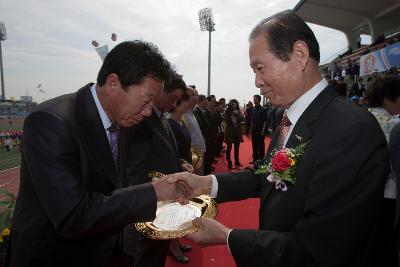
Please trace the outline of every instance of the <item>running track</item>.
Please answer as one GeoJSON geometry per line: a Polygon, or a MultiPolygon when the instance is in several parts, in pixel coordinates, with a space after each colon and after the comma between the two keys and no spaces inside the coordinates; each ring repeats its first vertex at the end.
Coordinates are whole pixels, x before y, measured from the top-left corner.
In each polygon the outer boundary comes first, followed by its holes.
{"type": "Polygon", "coordinates": [[[8,190],[14,194],[17,195],[20,182],[19,178],[20,174],[20,167],[15,167],[7,170],[1,171],[0,172],[0,188],[4,188],[8,190]]]}

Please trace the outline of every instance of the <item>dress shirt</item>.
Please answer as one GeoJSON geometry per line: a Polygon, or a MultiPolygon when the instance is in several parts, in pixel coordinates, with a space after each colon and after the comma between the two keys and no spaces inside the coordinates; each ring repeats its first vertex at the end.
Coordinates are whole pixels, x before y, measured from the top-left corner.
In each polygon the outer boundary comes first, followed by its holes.
{"type": "Polygon", "coordinates": [[[204,139],[199,125],[194,115],[192,110],[183,115],[183,119],[185,123],[185,125],[189,131],[191,138],[191,144],[194,149],[204,153],[206,152],[206,147],[204,139]]]}
{"type": "Polygon", "coordinates": [[[93,84],[90,88],[91,92],[95,102],[97,110],[98,110],[102,123],[108,139],[109,143],[111,142],[110,138],[110,134],[108,130],[112,123],[101,105],[96,92],[96,84],[93,84]]]}
{"type": "MultiPolygon", "coordinates": [[[[287,115],[289,119],[292,124],[289,130],[289,132],[285,140],[284,147],[293,129],[298,120],[303,113],[312,102],[323,90],[328,84],[325,79],[323,79],[299,98],[289,107],[287,111],[287,115]]],[[[211,174],[212,178],[212,188],[211,192],[210,197],[216,197],[218,192],[218,182],[215,176],[211,174]]],[[[230,230],[227,236],[226,244],[230,252],[229,243],[229,236],[232,230],[230,230]]]]}
{"type": "MultiPolygon", "coordinates": [[[[383,108],[376,107],[374,108],[370,108],[369,110],[376,118],[381,127],[383,132],[385,135],[387,142],[389,143],[389,139],[391,130],[398,124],[400,123],[400,118],[396,115],[390,115],[388,111],[387,110],[383,108]]],[[[391,172],[387,181],[385,185],[384,197],[387,198],[392,199],[396,199],[397,197],[397,188],[396,183],[397,179],[392,169],[391,172]]]]}
{"type": "Polygon", "coordinates": [[[293,129],[297,122],[300,117],[308,107],[318,95],[322,92],[324,88],[328,86],[327,80],[323,79],[320,82],[315,85],[309,90],[295,101],[287,110],[287,115],[291,123],[291,125],[288,133],[284,142],[283,146],[284,148],[291,134],[293,129]]]}

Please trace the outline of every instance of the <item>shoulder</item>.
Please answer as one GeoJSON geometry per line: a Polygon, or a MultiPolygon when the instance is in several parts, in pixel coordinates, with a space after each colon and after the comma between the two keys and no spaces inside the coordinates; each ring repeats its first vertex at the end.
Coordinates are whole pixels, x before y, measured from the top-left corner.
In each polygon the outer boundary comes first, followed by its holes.
{"type": "Polygon", "coordinates": [[[67,122],[67,121],[71,121],[71,117],[75,114],[76,100],[76,93],[71,93],[73,94],[68,94],[57,97],[46,101],[38,105],[30,114],[26,119],[25,123],[28,123],[32,121],[36,121],[43,124],[51,118],[56,119],[67,122]]]}
{"type": "Polygon", "coordinates": [[[327,123],[332,122],[336,122],[341,124],[345,126],[351,124],[355,124],[363,122],[367,122],[379,127],[376,118],[367,110],[361,107],[356,106],[339,97],[336,97],[331,101],[329,105],[327,105],[326,109],[321,115],[327,123]]]}

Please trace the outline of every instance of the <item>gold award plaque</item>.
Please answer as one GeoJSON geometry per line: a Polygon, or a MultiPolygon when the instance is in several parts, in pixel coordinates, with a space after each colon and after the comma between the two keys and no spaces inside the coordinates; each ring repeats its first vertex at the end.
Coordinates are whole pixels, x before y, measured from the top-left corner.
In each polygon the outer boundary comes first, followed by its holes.
{"type": "MultiPolygon", "coordinates": [[[[192,198],[187,205],[182,205],[176,202],[158,202],[157,205],[156,217],[154,221],[150,222],[145,222],[135,223],[135,228],[141,233],[148,238],[161,240],[172,239],[187,236],[197,231],[198,227],[192,225],[191,221],[196,217],[209,218],[214,219],[217,213],[217,205],[215,200],[206,195],[202,195],[198,197],[192,198]]],[[[162,177],[161,173],[151,172],[149,176],[154,179],[162,177]]]]}

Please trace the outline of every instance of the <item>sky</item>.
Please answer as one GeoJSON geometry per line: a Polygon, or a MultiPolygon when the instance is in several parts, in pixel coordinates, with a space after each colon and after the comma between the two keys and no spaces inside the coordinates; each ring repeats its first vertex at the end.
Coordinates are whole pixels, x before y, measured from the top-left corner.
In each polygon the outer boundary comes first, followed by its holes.
{"type": "MultiPolygon", "coordinates": [[[[91,43],[94,39],[101,45],[107,44],[111,48],[121,41],[139,39],[155,43],[188,84],[195,84],[200,93],[207,94],[208,70],[208,32],[200,31],[198,16],[198,11],[203,8],[212,7],[216,31],[212,33],[211,64],[211,94],[228,99],[236,98],[242,104],[252,99],[252,95],[260,93],[254,84],[254,75],[249,65],[248,48],[248,36],[252,28],[262,19],[280,11],[293,8],[299,0],[155,0],[99,0],[93,1],[71,0],[0,0],[0,21],[4,22],[7,32],[7,40],[2,42],[3,63],[6,98],[14,97],[19,100],[22,95],[32,95],[35,102],[40,102],[64,94],[74,92],[88,83],[96,81],[97,74],[102,62],[91,43]],[[117,42],[111,41],[111,33],[117,33],[117,42]]],[[[321,62],[347,47],[347,42],[344,34],[338,31],[309,23],[320,44],[321,62]]]]}

